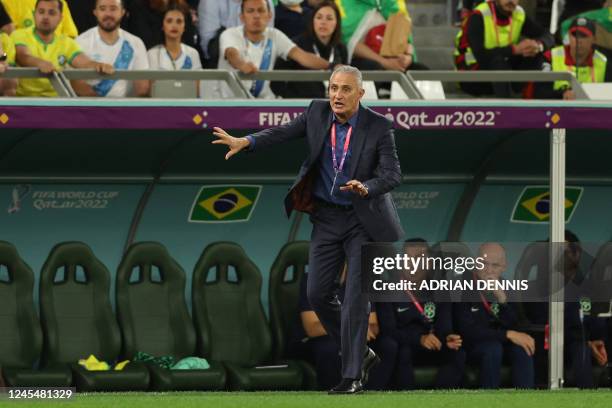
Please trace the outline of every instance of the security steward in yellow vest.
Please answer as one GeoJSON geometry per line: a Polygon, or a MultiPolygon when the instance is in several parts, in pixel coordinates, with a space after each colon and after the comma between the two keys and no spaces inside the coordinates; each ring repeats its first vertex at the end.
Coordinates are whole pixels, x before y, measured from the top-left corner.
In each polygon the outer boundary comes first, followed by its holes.
{"type": "MultiPolygon", "coordinates": [[[[542,65],[543,52],[554,44],[553,36],[527,16],[523,8],[518,5],[518,0],[491,0],[479,4],[473,11],[472,15],[466,19],[456,37],[455,62],[457,70],[538,70],[542,65]]],[[[477,96],[482,95],[493,94],[498,97],[512,97],[512,90],[519,92],[524,84],[514,83],[511,88],[510,83],[460,83],[462,89],[466,92],[477,96]]]]}
{"type": "MultiPolygon", "coordinates": [[[[594,49],[594,35],[596,27],[594,22],[583,17],[579,17],[573,21],[568,32],[569,44],[556,47],[545,53],[543,67],[543,71],[570,72],[576,77],[579,83],[596,83],[607,82],[612,78],[608,72],[607,58],[604,54],[594,49]]],[[[540,99],[554,99],[575,100],[576,96],[569,81],[555,81],[551,87],[551,83],[539,83],[536,89],[536,97],[540,99]]]]}

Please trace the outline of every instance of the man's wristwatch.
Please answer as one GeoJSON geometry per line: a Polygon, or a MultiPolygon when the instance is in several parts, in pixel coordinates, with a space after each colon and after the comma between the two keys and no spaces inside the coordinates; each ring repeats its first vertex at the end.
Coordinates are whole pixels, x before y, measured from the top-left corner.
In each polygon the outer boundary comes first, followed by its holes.
{"type": "Polygon", "coordinates": [[[8,56],[6,52],[4,52],[0,54],[0,62],[5,62],[8,58],[8,56]]]}

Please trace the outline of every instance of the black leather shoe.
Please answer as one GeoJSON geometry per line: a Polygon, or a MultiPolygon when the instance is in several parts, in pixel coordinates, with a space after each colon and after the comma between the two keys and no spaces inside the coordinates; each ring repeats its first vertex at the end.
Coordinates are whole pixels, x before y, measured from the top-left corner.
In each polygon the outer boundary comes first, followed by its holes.
{"type": "Polygon", "coordinates": [[[349,379],[343,378],[340,383],[329,391],[328,390],[328,394],[355,394],[360,393],[364,390],[361,381],[358,379],[349,379]]]}
{"type": "Polygon", "coordinates": [[[369,372],[374,366],[380,362],[380,358],[376,354],[371,348],[368,348],[367,352],[364,358],[362,369],[361,380],[362,386],[366,385],[369,379],[369,372]]]}

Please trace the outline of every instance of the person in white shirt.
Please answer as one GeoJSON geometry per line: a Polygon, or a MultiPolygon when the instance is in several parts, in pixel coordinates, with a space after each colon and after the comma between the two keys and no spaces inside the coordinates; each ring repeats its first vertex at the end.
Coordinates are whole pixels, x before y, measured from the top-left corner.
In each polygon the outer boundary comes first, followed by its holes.
{"type": "MultiPolygon", "coordinates": [[[[149,69],[147,53],[143,42],[137,37],[121,29],[120,24],[125,14],[125,8],[122,0],[97,0],[94,13],[99,25],[79,35],[76,40],[88,56],[95,61],[111,64],[118,70],[138,70],[149,69]]],[[[149,95],[150,84],[148,80],[137,80],[133,81],[106,79],[87,81],[93,88],[97,96],[118,98],[128,96],[144,97],[149,95]]]]}
{"type": "MultiPolygon", "coordinates": [[[[171,0],[170,1],[164,13],[162,29],[164,36],[164,43],[156,46],[147,51],[150,68],[154,70],[198,70],[202,68],[201,62],[197,50],[182,43],[181,39],[185,29],[185,19],[189,12],[179,1],[171,0]]],[[[199,84],[196,80],[193,85],[199,88],[199,84]]]]}
{"type": "MultiPolygon", "coordinates": [[[[235,27],[241,25],[240,17],[242,0],[199,0],[198,7],[200,43],[202,51],[204,52],[205,58],[210,59],[214,58],[214,62],[216,65],[219,49],[218,38],[221,32],[228,28],[235,27]],[[216,39],[216,45],[211,44],[212,39],[216,39]],[[211,46],[216,49],[212,50],[208,48],[211,46]]],[[[267,0],[272,16],[267,26],[274,27],[274,5],[273,0],[267,0]]]]}
{"type": "MultiPolygon", "coordinates": [[[[296,46],[286,35],[276,28],[267,27],[271,14],[267,0],[242,0],[241,13],[240,18],[244,25],[225,30],[220,36],[219,69],[236,69],[246,74],[250,74],[260,71],[272,70],[277,57],[285,59],[290,58],[306,68],[315,69],[328,69],[330,64],[325,60],[296,46]]],[[[275,94],[270,90],[269,81],[255,80],[257,81],[246,80],[242,82],[252,95],[258,98],[274,98],[275,94]]],[[[219,80],[217,92],[219,97],[225,98],[234,96],[225,82],[219,80]]]]}

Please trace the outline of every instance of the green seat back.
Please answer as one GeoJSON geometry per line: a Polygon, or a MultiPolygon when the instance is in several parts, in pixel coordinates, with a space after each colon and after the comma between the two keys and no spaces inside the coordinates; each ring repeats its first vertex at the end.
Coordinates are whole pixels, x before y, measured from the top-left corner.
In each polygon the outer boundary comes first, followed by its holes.
{"type": "Polygon", "coordinates": [[[45,365],[56,363],[72,363],[93,354],[100,360],[113,361],[117,359],[120,351],[121,341],[118,325],[110,303],[109,292],[110,279],[108,270],[94,254],[89,246],[81,242],[67,242],[56,245],[51,251],[42,268],[40,282],[40,297],[41,319],[44,335],[43,361],[45,365]]]}
{"type": "Polygon", "coordinates": [[[185,297],[185,273],[178,263],[173,259],[162,244],[155,242],[142,242],[131,245],[121,261],[117,274],[116,295],[118,317],[124,341],[124,355],[131,359],[137,351],[141,351],[157,356],[171,355],[177,359],[194,355],[196,348],[196,338],[193,324],[187,309],[185,297]]]}
{"type": "Polygon", "coordinates": [[[269,292],[270,320],[273,339],[274,356],[276,360],[283,358],[287,339],[295,323],[299,304],[300,284],[308,263],[309,241],[295,241],[285,244],[281,249],[270,270],[269,292]]]}
{"type": "Polygon", "coordinates": [[[34,276],[32,270],[21,258],[13,245],[4,241],[0,241],[0,366],[15,368],[31,368],[40,356],[42,345],[42,335],[40,326],[34,306],[33,295],[34,276]]]}
{"type": "Polygon", "coordinates": [[[192,290],[193,311],[198,337],[198,345],[201,354],[216,361],[235,363],[247,367],[269,362],[271,350],[271,335],[260,298],[262,278],[259,270],[239,245],[231,242],[217,242],[206,247],[196,265],[194,270],[192,290]]]}

